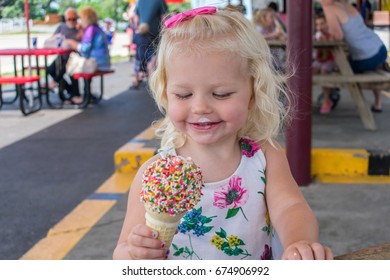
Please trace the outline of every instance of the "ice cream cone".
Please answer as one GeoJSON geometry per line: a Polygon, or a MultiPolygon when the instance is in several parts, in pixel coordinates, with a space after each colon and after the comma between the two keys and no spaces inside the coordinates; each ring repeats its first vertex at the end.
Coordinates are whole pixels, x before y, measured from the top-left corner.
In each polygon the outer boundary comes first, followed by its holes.
{"type": "Polygon", "coordinates": [[[154,230],[158,232],[158,239],[164,242],[166,246],[165,248],[170,248],[173,238],[180,223],[181,218],[186,214],[184,213],[173,216],[166,213],[158,213],[153,211],[147,207],[145,207],[146,213],[145,212],[146,225],[154,230]]]}
{"type": "Polygon", "coordinates": [[[158,238],[166,244],[166,248],[170,247],[173,238],[180,223],[181,218],[185,215],[186,212],[192,210],[196,204],[200,201],[201,191],[204,185],[200,168],[193,162],[191,158],[185,158],[178,156],[167,155],[166,157],[158,159],[146,168],[143,174],[142,183],[142,188],[140,192],[140,199],[144,204],[146,212],[145,215],[146,225],[155,230],[159,233],[158,238]]]}

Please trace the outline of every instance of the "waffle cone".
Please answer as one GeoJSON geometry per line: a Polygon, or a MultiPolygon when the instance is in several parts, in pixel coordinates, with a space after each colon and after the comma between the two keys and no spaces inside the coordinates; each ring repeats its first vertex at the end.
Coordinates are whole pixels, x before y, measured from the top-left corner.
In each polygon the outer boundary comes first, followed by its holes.
{"type": "Polygon", "coordinates": [[[166,213],[159,213],[151,211],[148,207],[145,207],[146,213],[145,212],[146,225],[154,230],[158,231],[158,239],[166,243],[166,248],[170,248],[173,238],[180,223],[181,218],[186,214],[184,213],[173,216],[166,213]]]}

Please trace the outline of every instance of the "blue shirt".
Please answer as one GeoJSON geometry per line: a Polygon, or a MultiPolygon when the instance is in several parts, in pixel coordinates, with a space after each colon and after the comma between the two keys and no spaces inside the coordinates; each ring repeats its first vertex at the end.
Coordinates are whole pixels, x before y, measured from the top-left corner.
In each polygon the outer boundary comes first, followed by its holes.
{"type": "Polygon", "coordinates": [[[167,5],[164,0],[139,0],[135,9],[135,13],[139,16],[139,23],[148,23],[150,27],[150,33],[152,37],[152,40],[158,36],[160,31],[160,25],[162,16],[166,13],[168,9],[167,5]]]}

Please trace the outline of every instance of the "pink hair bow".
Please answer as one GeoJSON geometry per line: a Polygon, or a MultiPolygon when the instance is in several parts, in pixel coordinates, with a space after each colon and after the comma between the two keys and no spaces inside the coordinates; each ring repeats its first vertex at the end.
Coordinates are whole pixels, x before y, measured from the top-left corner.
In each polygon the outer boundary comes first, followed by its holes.
{"type": "Polygon", "coordinates": [[[179,23],[183,21],[188,20],[198,15],[207,14],[215,14],[216,12],[216,7],[210,6],[206,6],[204,7],[196,8],[194,9],[179,13],[169,18],[165,21],[165,25],[168,29],[175,26],[179,23]]]}

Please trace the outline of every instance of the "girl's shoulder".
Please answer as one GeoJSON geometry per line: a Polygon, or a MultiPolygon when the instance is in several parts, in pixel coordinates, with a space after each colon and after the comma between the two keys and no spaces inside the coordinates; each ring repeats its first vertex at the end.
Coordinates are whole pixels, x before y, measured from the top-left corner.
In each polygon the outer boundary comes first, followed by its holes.
{"type": "Polygon", "coordinates": [[[255,142],[260,148],[265,157],[269,156],[276,153],[283,153],[284,155],[284,149],[279,143],[277,140],[273,139],[272,141],[265,141],[255,142]]]}

